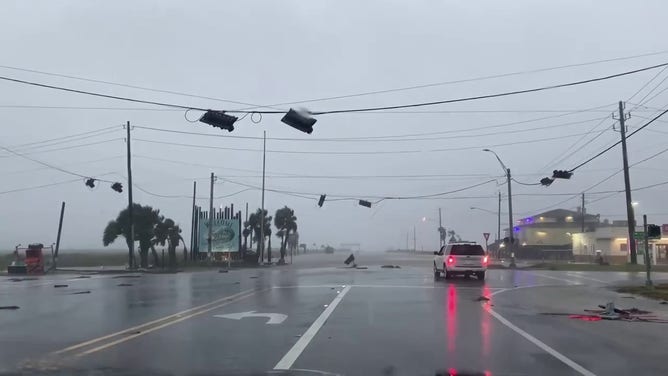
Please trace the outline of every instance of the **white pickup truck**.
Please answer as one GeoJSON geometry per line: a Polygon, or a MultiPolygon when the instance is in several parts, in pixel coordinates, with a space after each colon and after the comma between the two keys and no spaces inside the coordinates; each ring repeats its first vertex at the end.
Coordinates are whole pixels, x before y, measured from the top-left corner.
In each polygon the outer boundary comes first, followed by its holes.
{"type": "Polygon", "coordinates": [[[454,275],[463,275],[467,277],[474,274],[480,280],[484,280],[488,262],[488,258],[482,246],[476,243],[460,242],[450,243],[441,247],[440,251],[434,253],[434,278],[438,279],[443,275],[447,280],[454,275]]]}

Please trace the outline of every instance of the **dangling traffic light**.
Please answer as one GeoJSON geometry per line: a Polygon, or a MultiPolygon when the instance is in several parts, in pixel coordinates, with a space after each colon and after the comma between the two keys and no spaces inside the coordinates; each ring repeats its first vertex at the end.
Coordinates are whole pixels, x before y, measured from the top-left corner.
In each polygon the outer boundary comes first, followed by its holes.
{"type": "Polygon", "coordinates": [[[217,128],[224,129],[230,132],[234,130],[233,124],[239,119],[234,116],[228,115],[224,112],[220,111],[208,110],[199,120],[199,121],[210,125],[217,128]]]}
{"type": "Polygon", "coordinates": [[[95,179],[91,178],[89,178],[85,181],[85,185],[89,187],[90,188],[95,188],[95,179]]]}
{"type": "Polygon", "coordinates": [[[321,207],[322,207],[326,198],[326,195],[321,195],[318,202],[318,206],[321,207]]]}
{"type": "Polygon", "coordinates": [[[372,204],[371,202],[364,200],[359,200],[358,204],[361,206],[368,207],[366,208],[371,208],[372,204]]]}
{"type": "Polygon", "coordinates": [[[281,120],[284,123],[292,127],[308,134],[311,134],[313,131],[313,125],[318,121],[314,118],[310,117],[308,112],[298,111],[291,108],[281,120]]]}
{"type": "Polygon", "coordinates": [[[120,182],[116,182],[111,185],[112,190],[116,191],[117,192],[121,193],[123,192],[123,188],[121,183],[120,182]]]}
{"type": "Polygon", "coordinates": [[[572,172],[565,170],[555,170],[554,169],[552,178],[557,179],[555,178],[564,179],[570,179],[573,174],[572,172]]]}
{"type": "Polygon", "coordinates": [[[541,178],[540,183],[544,186],[550,186],[554,181],[554,179],[547,177],[546,177],[542,179],[541,178]]]}

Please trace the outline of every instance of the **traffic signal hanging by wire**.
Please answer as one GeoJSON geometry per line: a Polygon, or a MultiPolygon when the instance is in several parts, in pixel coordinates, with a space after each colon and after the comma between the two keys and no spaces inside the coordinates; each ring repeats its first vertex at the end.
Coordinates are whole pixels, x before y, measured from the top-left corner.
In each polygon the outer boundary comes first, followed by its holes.
{"type": "Polygon", "coordinates": [[[322,207],[325,201],[326,197],[326,195],[321,195],[318,202],[318,206],[321,207],[322,207]]]}
{"type": "Polygon", "coordinates": [[[552,178],[555,179],[559,178],[560,179],[569,179],[572,177],[573,173],[569,171],[565,170],[555,170],[554,169],[552,178]]]}
{"type": "Polygon", "coordinates": [[[85,181],[85,185],[90,188],[95,188],[95,179],[91,178],[89,178],[85,181]]]}
{"type": "Polygon", "coordinates": [[[540,183],[544,186],[550,186],[554,181],[554,179],[547,177],[546,177],[542,179],[541,178],[540,183]]]}
{"type": "Polygon", "coordinates": [[[227,130],[228,132],[232,132],[234,129],[234,123],[239,119],[234,116],[228,115],[224,112],[220,111],[208,110],[199,120],[199,121],[210,125],[214,127],[227,130]]]}
{"type": "Polygon", "coordinates": [[[121,183],[120,182],[116,182],[111,185],[112,190],[113,190],[117,192],[121,193],[123,192],[123,188],[121,183]]]}
{"type": "Polygon", "coordinates": [[[313,126],[317,121],[315,118],[311,117],[309,113],[305,111],[299,111],[291,108],[280,121],[296,129],[309,134],[313,133],[313,126]]]}
{"type": "Polygon", "coordinates": [[[363,200],[359,200],[358,204],[361,206],[368,207],[366,208],[371,208],[372,204],[370,201],[363,200]]]}

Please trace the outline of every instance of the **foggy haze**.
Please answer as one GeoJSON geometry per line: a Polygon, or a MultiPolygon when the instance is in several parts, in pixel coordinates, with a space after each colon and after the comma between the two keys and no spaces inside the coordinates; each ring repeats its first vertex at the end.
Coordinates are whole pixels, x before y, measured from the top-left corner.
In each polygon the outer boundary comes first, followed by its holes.
{"type": "MultiPolygon", "coordinates": [[[[360,113],[318,115],[312,135],[304,134],[280,122],[281,114],[265,114],[257,125],[250,115],[236,123],[233,133],[187,121],[182,110],[105,99],[0,81],[0,123],[4,132],[0,145],[77,174],[123,183],[123,194],[112,191],[104,181],[89,190],[82,179],[5,152],[0,152],[1,250],[20,244],[55,242],[60,202],[66,202],[62,249],[102,249],[102,230],[127,204],[125,122],[132,123],[134,202],[155,207],[180,224],[189,240],[193,181],[197,181],[197,204],[208,208],[209,173],[218,175],[214,190],[215,206],[261,207],[262,133],[267,131],[266,206],[270,215],[285,205],[295,209],[301,244],[360,243],[365,251],[412,247],[415,226],[417,249],[434,250],[438,244],[438,208],[442,208],[444,228],[455,230],[464,239],[483,242],[482,232],[497,233],[497,192],[503,194],[501,228],[507,228],[507,204],[503,173],[495,157],[481,149],[494,149],[519,182],[533,184],[557,169],[570,169],[619,139],[618,124],[612,117],[620,100],[627,101],[629,132],[667,106],[662,81],[667,73],[661,68],[596,83],[508,97],[401,110],[360,113]],[[426,199],[378,200],[383,197],[431,195],[478,185],[471,189],[426,199]],[[164,132],[145,128],[210,134],[206,136],[164,132]],[[375,203],[369,210],[353,199],[366,199],[375,203]],[[99,133],[36,143],[102,129],[99,133]],[[319,194],[329,195],[322,208],[316,206],[319,194]]],[[[665,18],[668,3],[661,1],[626,2],[370,1],[5,1],[0,16],[0,76],[120,96],[221,110],[250,108],[242,104],[91,82],[6,68],[35,70],[258,105],[271,105],[284,111],[291,107],[320,111],[425,102],[511,91],[588,79],[665,63],[668,59],[667,46],[655,44],[656,36],[668,34],[665,18]],[[664,51],[655,55],[546,71],[345,98],[290,104],[307,100],[462,80],[664,51]]],[[[512,183],[515,220],[553,208],[575,209],[580,206],[580,193],[621,169],[621,151],[618,147],[576,171],[571,180],[560,180],[548,187],[512,183]]],[[[604,192],[624,189],[621,172],[586,193],[587,212],[611,219],[625,219],[624,195],[604,192]]],[[[631,165],[664,150],[667,117],[635,135],[628,143],[631,165]]],[[[664,186],[633,191],[637,217],[648,213],[654,223],[668,223],[668,205],[663,198],[664,186]]],[[[631,168],[632,188],[663,182],[668,155],[660,155],[631,168]]],[[[202,112],[190,111],[187,118],[196,119],[202,112]]],[[[124,242],[118,240],[111,248],[122,249],[124,242]]]]}

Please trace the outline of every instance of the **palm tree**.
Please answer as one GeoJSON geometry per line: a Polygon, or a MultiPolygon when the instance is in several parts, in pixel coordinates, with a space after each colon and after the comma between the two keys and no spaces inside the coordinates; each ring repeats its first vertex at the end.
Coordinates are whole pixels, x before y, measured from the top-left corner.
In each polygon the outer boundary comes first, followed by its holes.
{"type": "Polygon", "coordinates": [[[285,207],[277,210],[274,218],[274,223],[276,227],[281,235],[280,258],[279,263],[285,263],[286,246],[290,233],[297,231],[297,224],[296,222],[297,218],[294,214],[294,210],[286,206],[285,207]]]}
{"type": "MultiPolygon", "coordinates": [[[[134,240],[139,242],[140,267],[148,268],[148,252],[151,247],[154,229],[159,222],[161,217],[158,209],[154,209],[149,206],[142,206],[134,202],[133,206],[134,240]]],[[[103,244],[105,247],[111,244],[120,236],[124,237],[129,248],[130,244],[131,233],[128,209],[126,208],[120,211],[116,219],[109,222],[105,228],[103,234],[103,244]]]]}
{"type": "Polygon", "coordinates": [[[264,215],[265,219],[264,224],[264,237],[265,239],[261,239],[262,235],[262,229],[260,223],[262,222],[262,218],[263,214],[262,209],[257,209],[257,211],[249,216],[248,222],[248,226],[252,233],[251,235],[254,239],[256,243],[256,255],[257,261],[259,264],[261,255],[260,253],[261,249],[261,245],[271,234],[271,225],[272,217],[267,215],[268,213],[266,209],[264,211],[264,215]]]}
{"type": "MultiPolygon", "coordinates": [[[[152,240],[152,244],[159,244],[163,246],[167,243],[168,249],[168,266],[170,270],[175,270],[177,265],[176,254],[176,249],[182,241],[184,245],[184,251],[187,252],[185,242],[181,234],[182,231],[178,225],[170,218],[165,219],[161,217],[161,221],[155,226],[154,233],[154,237],[152,240]]],[[[157,256],[157,252],[153,255],[157,256]]]]}

